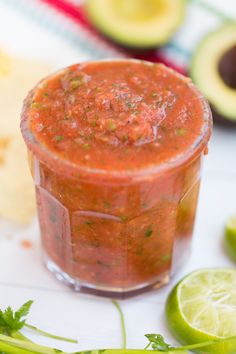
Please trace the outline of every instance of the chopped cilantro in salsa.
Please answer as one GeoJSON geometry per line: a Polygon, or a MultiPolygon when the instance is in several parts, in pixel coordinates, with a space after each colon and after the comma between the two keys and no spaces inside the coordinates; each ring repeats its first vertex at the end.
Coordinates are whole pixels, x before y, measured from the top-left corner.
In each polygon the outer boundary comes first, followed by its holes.
{"type": "Polygon", "coordinates": [[[73,285],[76,289],[87,286],[91,289],[105,289],[113,292],[132,291],[165,283],[188,254],[192,233],[198,193],[201,155],[207,144],[211,129],[211,122],[207,104],[188,79],[161,65],[139,61],[121,60],[77,64],[58,72],[42,81],[28,96],[23,112],[22,131],[32,156],[33,173],[36,180],[36,190],[39,209],[39,216],[43,247],[48,258],[59,270],[61,278],[73,285]]]}

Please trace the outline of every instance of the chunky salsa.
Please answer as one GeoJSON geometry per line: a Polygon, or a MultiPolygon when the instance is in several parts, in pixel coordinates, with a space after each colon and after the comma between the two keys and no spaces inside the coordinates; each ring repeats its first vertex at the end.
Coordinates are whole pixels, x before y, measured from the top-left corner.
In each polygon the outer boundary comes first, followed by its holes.
{"type": "Polygon", "coordinates": [[[40,224],[43,244],[49,268],[64,275],[64,280],[76,286],[86,286],[111,291],[127,291],[167,281],[172,270],[187,256],[192,233],[198,194],[201,158],[211,133],[211,118],[208,105],[188,79],[181,76],[162,65],[130,60],[93,62],[73,65],[41,81],[27,98],[23,112],[22,131],[31,154],[31,166],[36,185],[40,224]]]}
{"type": "Polygon", "coordinates": [[[203,113],[203,106],[196,91],[191,88],[190,80],[181,78],[173,72],[160,65],[135,62],[99,62],[75,65],[42,82],[40,86],[33,96],[29,113],[31,117],[30,128],[39,142],[62,158],[88,168],[121,171],[151,167],[176,158],[192,146],[199,138],[205,125],[203,113]]]}

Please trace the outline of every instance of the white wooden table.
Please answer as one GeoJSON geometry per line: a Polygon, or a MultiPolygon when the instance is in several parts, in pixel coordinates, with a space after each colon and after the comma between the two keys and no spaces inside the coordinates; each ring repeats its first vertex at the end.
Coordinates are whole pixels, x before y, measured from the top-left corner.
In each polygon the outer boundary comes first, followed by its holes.
{"type": "MultiPolygon", "coordinates": [[[[19,228],[0,220],[0,306],[4,307],[8,305],[15,307],[30,299],[35,301],[30,318],[30,322],[46,330],[59,334],[78,338],[79,345],[63,344],[43,338],[36,338],[42,343],[49,344],[69,351],[96,348],[121,347],[121,335],[119,318],[116,310],[109,300],[86,295],[76,294],[57,281],[43,266],[41,260],[41,251],[38,228],[36,220],[27,228],[19,228]],[[31,241],[33,246],[28,249],[23,248],[21,243],[26,240],[31,241]]],[[[222,246],[222,235],[226,219],[231,215],[236,214],[236,130],[215,127],[213,137],[210,144],[209,156],[206,156],[197,219],[194,236],[193,251],[188,263],[170,284],[161,290],[143,295],[121,302],[126,321],[129,347],[144,347],[145,342],[144,333],[160,333],[173,342],[165,323],[164,308],[165,299],[172,286],[184,275],[195,269],[203,267],[221,267],[234,266],[224,253],[222,246]]],[[[87,59],[91,55],[80,47],[48,30],[43,26],[22,14],[22,9],[15,8],[15,0],[0,0],[0,44],[12,50],[16,54],[33,56],[50,62],[56,67],[63,66],[78,61],[87,59]]],[[[233,0],[232,6],[236,6],[233,0]]]]}

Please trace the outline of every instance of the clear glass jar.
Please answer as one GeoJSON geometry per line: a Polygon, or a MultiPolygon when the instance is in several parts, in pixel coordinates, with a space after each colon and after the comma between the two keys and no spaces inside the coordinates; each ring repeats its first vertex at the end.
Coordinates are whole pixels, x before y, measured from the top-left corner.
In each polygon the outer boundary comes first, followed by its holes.
{"type": "Polygon", "coordinates": [[[47,267],[59,279],[76,290],[104,295],[126,297],[148,289],[160,287],[168,282],[171,276],[188,258],[190,250],[198,197],[202,159],[211,133],[212,123],[210,110],[206,101],[198,94],[203,106],[204,126],[197,142],[176,160],[171,160],[154,168],[131,173],[101,173],[94,169],[84,169],[51,153],[36,140],[29,127],[28,108],[32,101],[32,96],[36,89],[28,95],[22,115],[22,132],[28,148],[30,165],[35,184],[41,234],[44,253],[44,261],[47,267]]]}

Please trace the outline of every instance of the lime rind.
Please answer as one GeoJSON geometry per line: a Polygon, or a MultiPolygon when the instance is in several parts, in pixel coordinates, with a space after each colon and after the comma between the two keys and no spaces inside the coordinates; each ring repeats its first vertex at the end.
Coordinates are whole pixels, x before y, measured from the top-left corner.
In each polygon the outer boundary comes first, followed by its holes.
{"type": "MultiPolygon", "coordinates": [[[[192,273],[180,281],[171,292],[167,300],[166,307],[166,314],[168,324],[172,333],[182,344],[186,345],[204,342],[214,340],[236,334],[236,271],[229,269],[206,269],[192,273]],[[221,311],[216,311],[212,303],[216,302],[221,311]],[[227,293],[228,291],[232,293],[230,299],[227,293]],[[209,288],[212,288],[212,291],[209,298],[209,288]]],[[[236,341],[232,340],[224,343],[219,343],[200,349],[194,350],[198,353],[231,354],[236,353],[236,341]]]]}
{"type": "Polygon", "coordinates": [[[236,216],[234,216],[229,219],[226,225],[224,239],[224,246],[227,253],[231,259],[235,262],[236,262],[236,216]]]}

